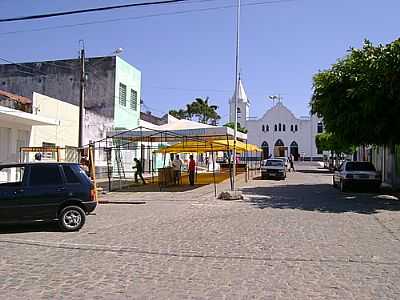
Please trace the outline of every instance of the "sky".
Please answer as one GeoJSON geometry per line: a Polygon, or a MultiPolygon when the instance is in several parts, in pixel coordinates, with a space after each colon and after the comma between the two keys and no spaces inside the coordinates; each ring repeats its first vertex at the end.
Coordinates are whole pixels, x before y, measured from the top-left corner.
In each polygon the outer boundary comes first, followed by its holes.
{"type": "MultiPolygon", "coordinates": [[[[20,22],[0,23],[0,58],[18,62],[74,58],[78,57],[79,40],[84,40],[87,56],[111,55],[116,48],[123,48],[122,58],[142,71],[142,98],[145,105],[144,110],[152,110],[154,114],[162,115],[172,109],[179,109],[197,97],[209,97],[212,104],[218,105],[222,123],[228,120],[229,109],[228,102],[234,91],[235,75],[236,11],[234,7],[181,14],[161,15],[166,13],[234,5],[236,0],[194,0],[190,2],[148,7],[138,7],[104,12],[20,22]],[[129,18],[119,21],[36,31],[31,30],[72,24],[87,23],[122,18],[129,18]],[[159,15],[151,17],[142,16],[159,15]]],[[[309,115],[309,102],[312,92],[312,76],[320,70],[326,69],[338,59],[344,56],[351,47],[361,47],[364,39],[368,39],[374,43],[388,43],[399,37],[400,19],[398,15],[400,8],[400,0],[296,0],[272,4],[252,5],[247,4],[269,0],[242,0],[240,42],[240,67],[243,83],[251,102],[250,117],[261,117],[272,104],[267,96],[281,94],[284,104],[297,116],[309,115]]],[[[62,0],[0,0],[0,18],[130,3],[136,0],[82,0],[78,1],[62,0]]]]}

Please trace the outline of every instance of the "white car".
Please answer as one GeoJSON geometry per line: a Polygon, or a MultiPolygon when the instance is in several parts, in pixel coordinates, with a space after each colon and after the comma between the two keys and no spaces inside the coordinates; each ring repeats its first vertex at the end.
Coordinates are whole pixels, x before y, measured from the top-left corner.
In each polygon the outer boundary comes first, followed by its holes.
{"type": "Polygon", "coordinates": [[[372,163],[365,161],[344,161],[334,173],[333,178],[333,187],[339,187],[343,193],[348,187],[352,186],[361,185],[365,185],[365,187],[369,187],[375,190],[379,190],[381,183],[381,176],[376,170],[372,163]]]}
{"type": "Polygon", "coordinates": [[[281,179],[285,179],[286,177],[286,170],[283,159],[266,159],[261,162],[261,171],[262,179],[274,178],[281,179]]]}
{"type": "Polygon", "coordinates": [[[287,157],[275,157],[275,159],[278,159],[283,161],[286,169],[287,171],[289,168],[289,161],[287,157]]]}

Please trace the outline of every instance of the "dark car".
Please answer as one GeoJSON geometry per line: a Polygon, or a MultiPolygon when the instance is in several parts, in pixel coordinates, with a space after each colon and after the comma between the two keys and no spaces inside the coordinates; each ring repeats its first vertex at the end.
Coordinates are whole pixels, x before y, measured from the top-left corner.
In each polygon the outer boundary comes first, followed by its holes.
{"type": "Polygon", "coordinates": [[[91,181],[78,164],[68,163],[28,163],[26,164],[18,164],[0,165],[0,222],[17,222],[31,220],[57,220],[60,227],[63,231],[78,231],[84,224],[86,219],[86,215],[94,211],[97,205],[95,188],[91,181]]]}

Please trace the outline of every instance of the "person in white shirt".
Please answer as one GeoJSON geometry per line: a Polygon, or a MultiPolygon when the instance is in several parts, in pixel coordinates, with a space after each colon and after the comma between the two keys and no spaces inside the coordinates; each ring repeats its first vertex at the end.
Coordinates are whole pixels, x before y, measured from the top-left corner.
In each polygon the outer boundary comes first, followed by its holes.
{"type": "Polygon", "coordinates": [[[174,180],[175,184],[179,184],[181,173],[182,165],[183,163],[180,158],[179,155],[176,155],[175,159],[173,160],[172,165],[174,173],[174,180]]]}

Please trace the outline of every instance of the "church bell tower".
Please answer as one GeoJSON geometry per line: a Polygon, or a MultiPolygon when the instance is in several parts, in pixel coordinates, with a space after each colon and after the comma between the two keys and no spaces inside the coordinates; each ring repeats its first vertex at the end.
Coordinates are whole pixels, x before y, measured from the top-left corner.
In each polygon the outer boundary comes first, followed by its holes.
{"type": "MultiPolygon", "coordinates": [[[[237,112],[238,110],[237,119],[237,120],[241,127],[247,127],[247,121],[249,118],[249,113],[250,103],[248,98],[245,92],[241,79],[239,77],[239,82],[238,89],[239,87],[238,95],[237,112]]],[[[230,113],[229,122],[230,122],[234,123],[235,117],[234,113],[235,105],[235,96],[236,90],[229,102],[230,106],[230,113]]]]}

